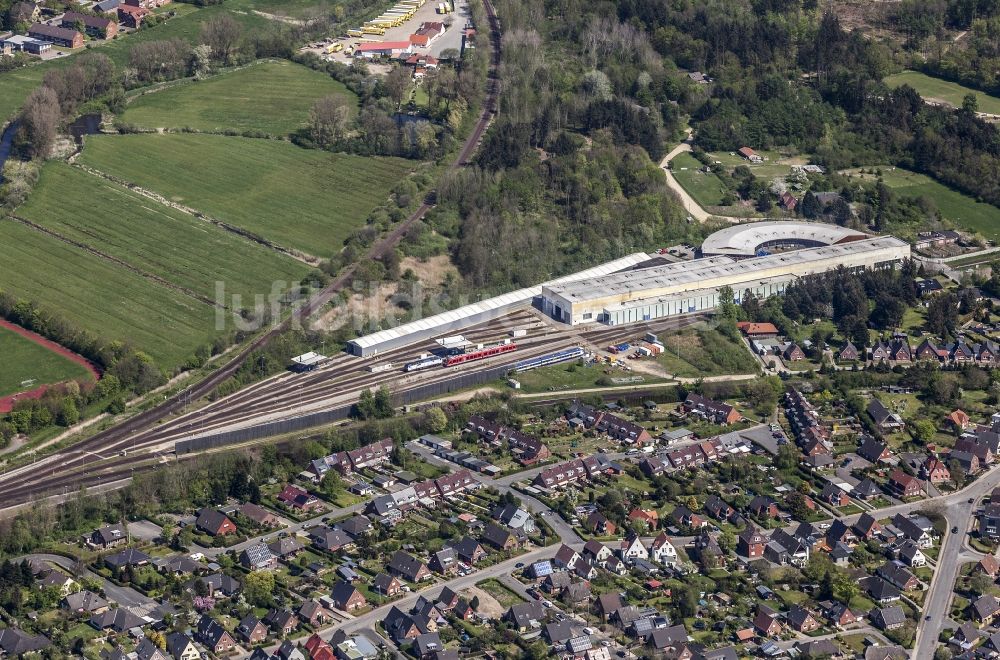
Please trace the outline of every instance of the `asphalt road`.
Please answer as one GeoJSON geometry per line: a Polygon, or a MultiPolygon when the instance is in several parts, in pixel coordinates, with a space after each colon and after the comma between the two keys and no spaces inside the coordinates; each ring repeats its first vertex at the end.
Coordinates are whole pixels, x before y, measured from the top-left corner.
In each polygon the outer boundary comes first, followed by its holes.
{"type": "MultiPolygon", "coordinates": [[[[86,568],[80,578],[88,578],[101,582],[107,599],[116,602],[121,606],[126,608],[141,605],[147,605],[154,601],[129,587],[120,587],[87,569],[86,568]]],[[[64,556],[51,554],[30,554],[20,558],[22,559],[42,561],[57,565],[65,570],[71,576],[75,578],[73,571],[76,560],[64,556]]]]}

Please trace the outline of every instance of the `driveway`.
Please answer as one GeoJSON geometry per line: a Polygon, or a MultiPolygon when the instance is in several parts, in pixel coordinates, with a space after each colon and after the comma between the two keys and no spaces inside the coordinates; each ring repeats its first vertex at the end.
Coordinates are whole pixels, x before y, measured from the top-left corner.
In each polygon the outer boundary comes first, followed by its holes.
{"type": "MultiPolygon", "coordinates": [[[[130,608],[136,606],[151,604],[155,602],[131,587],[119,587],[88,569],[84,569],[83,574],[79,577],[92,579],[101,583],[107,599],[118,603],[121,607],[130,608]]],[[[76,560],[64,556],[51,554],[29,554],[21,559],[36,560],[54,564],[64,569],[69,575],[74,575],[73,570],[76,560]]]]}

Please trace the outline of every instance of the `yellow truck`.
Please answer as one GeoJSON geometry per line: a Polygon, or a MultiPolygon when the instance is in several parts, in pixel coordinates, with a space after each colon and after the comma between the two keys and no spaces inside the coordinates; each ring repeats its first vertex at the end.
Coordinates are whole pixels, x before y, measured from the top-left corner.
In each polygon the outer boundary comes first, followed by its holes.
{"type": "Polygon", "coordinates": [[[384,35],[385,31],[383,27],[373,25],[369,26],[366,25],[361,31],[365,34],[384,35]]]}
{"type": "Polygon", "coordinates": [[[326,51],[329,54],[337,53],[343,50],[343,43],[334,43],[327,46],[326,51]]]}

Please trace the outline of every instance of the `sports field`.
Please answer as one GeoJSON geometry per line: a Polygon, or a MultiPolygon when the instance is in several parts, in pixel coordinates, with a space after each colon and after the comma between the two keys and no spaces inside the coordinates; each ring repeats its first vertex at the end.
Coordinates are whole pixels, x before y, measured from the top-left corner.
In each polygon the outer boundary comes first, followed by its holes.
{"type": "Polygon", "coordinates": [[[703,164],[689,153],[683,152],[674,157],[671,162],[673,175],[680,185],[703,207],[720,206],[727,189],[716,174],[702,172],[703,164]]]}
{"type": "Polygon", "coordinates": [[[346,96],[354,103],[357,97],[342,84],[328,75],[288,61],[262,63],[235,71],[227,72],[203,81],[187,82],[136,97],[122,116],[124,122],[151,128],[191,128],[204,131],[219,131],[229,129],[241,131],[254,130],[277,136],[286,136],[306,124],[314,101],[328,95],[346,96]]]}
{"type": "Polygon", "coordinates": [[[346,236],[363,225],[370,210],[387,199],[389,189],[409,171],[413,164],[403,159],[355,156],[303,149],[281,141],[189,134],[145,134],[118,136],[90,136],[82,153],[80,162],[157,192],[176,202],[195,208],[217,219],[238,226],[275,243],[323,258],[340,249],[346,236]]]}
{"type": "MultiPolygon", "coordinates": [[[[885,166],[881,170],[884,183],[900,195],[915,197],[926,196],[934,201],[944,218],[952,222],[956,227],[980,232],[984,237],[996,240],[1000,239],[1000,208],[987,203],[979,202],[936,181],[927,176],[897,167],[885,166]]],[[[859,175],[858,170],[850,170],[850,174],[868,179],[876,178],[871,174],[859,175]]]]}
{"type": "Polygon", "coordinates": [[[27,202],[17,210],[17,214],[69,239],[126,262],[133,267],[214,300],[215,282],[224,282],[226,292],[242,294],[245,306],[253,300],[253,294],[269,294],[274,281],[298,282],[310,270],[307,265],[214,225],[138,195],[122,187],[62,162],[52,161],[44,167],[38,184],[27,202]]]}
{"type": "Polygon", "coordinates": [[[916,90],[923,98],[942,101],[955,107],[961,107],[964,97],[968,94],[973,94],[977,97],[979,111],[994,114],[1000,114],[1000,98],[995,97],[962,85],[914,71],[905,71],[885,78],[885,83],[892,88],[907,84],[916,90]]]}
{"type": "Polygon", "coordinates": [[[4,367],[0,370],[0,397],[35,388],[39,386],[74,379],[91,379],[90,375],[84,367],[4,327],[0,327],[0,354],[4,367]]]}
{"type": "Polygon", "coordinates": [[[154,282],[113,263],[11,220],[1,220],[0,225],[0,288],[22,298],[36,302],[43,308],[100,337],[127,342],[152,355],[160,366],[169,369],[184,362],[199,345],[209,343],[215,335],[215,308],[192,297],[154,282]]]}

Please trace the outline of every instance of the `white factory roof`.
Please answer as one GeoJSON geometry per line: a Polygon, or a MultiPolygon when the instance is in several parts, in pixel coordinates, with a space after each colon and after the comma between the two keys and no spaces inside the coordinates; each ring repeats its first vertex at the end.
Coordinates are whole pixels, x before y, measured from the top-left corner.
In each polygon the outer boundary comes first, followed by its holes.
{"type": "MultiPolygon", "coordinates": [[[[445,326],[497,310],[504,310],[519,303],[530,304],[534,297],[541,296],[542,286],[605,275],[634,266],[650,259],[647,253],[635,253],[625,257],[539,285],[514,291],[422,319],[404,324],[397,327],[380,331],[352,340],[351,343],[363,349],[402,338],[445,326]]],[[[420,340],[419,335],[414,341],[420,340]]]]}
{"type": "Polygon", "coordinates": [[[304,354],[291,358],[291,363],[303,366],[312,366],[320,363],[328,359],[326,356],[311,351],[304,354]]]}
{"type": "MultiPolygon", "coordinates": [[[[653,297],[633,299],[605,306],[606,311],[612,312],[635,308],[640,308],[658,304],[668,303],[672,301],[688,299],[711,295],[717,292],[718,288],[698,288],[696,289],[689,289],[675,293],[653,297]]],[[[753,289],[769,284],[780,284],[798,280],[800,276],[794,275],[781,275],[773,277],[751,280],[740,284],[740,290],[753,289]]]]}
{"type": "Polygon", "coordinates": [[[748,281],[754,279],[754,274],[776,268],[792,269],[788,274],[803,274],[807,271],[794,273],[803,266],[829,259],[861,255],[891,248],[908,247],[907,243],[893,237],[877,237],[837,245],[792,251],[778,254],[736,261],[727,257],[711,257],[564,283],[545,285],[548,291],[571,302],[590,300],[625,294],[635,294],[633,298],[642,298],[643,291],[688,286],[693,290],[703,288],[700,284],[704,281],[733,276],[737,281],[748,281]]]}
{"type": "Polygon", "coordinates": [[[711,234],[702,244],[702,254],[711,255],[755,256],[758,246],[775,241],[798,240],[834,245],[844,241],[863,239],[868,236],[863,233],[835,225],[816,222],[794,221],[763,221],[734,225],[711,234]]]}

